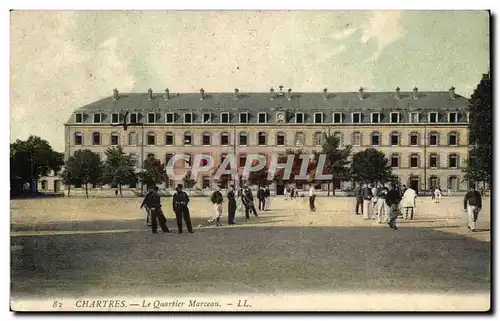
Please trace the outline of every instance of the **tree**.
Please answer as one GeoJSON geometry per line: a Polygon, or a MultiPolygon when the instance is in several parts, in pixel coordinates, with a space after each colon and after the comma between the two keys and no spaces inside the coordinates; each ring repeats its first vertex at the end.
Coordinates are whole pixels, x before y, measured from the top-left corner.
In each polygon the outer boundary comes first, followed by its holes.
{"type": "Polygon", "coordinates": [[[250,172],[248,178],[248,182],[253,185],[260,185],[258,186],[264,185],[268,185],[269,181],[267,177],[268,175],[268,168],[265,167],[255,172],[250,172]]]}
{"type": "MultiPolygon", "coordinates": [[[[333,189],[333,196],[335,196],[335,190],[336,182],[349,179],[349,165],[350,163],[349,158],[352,152],[352,146],[348,145],[341,149],[339,148],[340,144],[340,139],[334,135],[324,134],[323,138],[322,149],[321,153],[326,155],[325,167],[328,172],[324,174],[329,174],[333,175],[332,181],[333,189]]],[[[328,197],[330,193],[330,185],[328,188],[328,197]]]]}
{"type": "Polygon", "coordinates": [[[358,183],[365,182],[379,182],[383,183],[393,181],[395,177],[392,173],[392,169],[388,160],[385,154],[373,148],[369,148],[365,150],[354,154],[350,170],[350,174],[353,180],[358,183]]]}
{"type": "Polygon", "coordinates": [[[34,195],[37,190],[37,181],[42,176],[47,176],[52,170],[55,173],[59,172],[64,164],[64,155],[53,150],[49,143],[45,140],[37,136],[31,136],[25,141],[17,139],[14,143],[10,144],[10,157],[11,173],[10,171],[11,184],[16,180],[22,182],[22,184],[29,182],[31,191],[34,195]]]}
{"type": "Polygon", "coordinates": [[[122,192],[122,185],[129,185],[137,181],[137,176],[135,172],[135,168],[136,162],[131,155],[124,153],[121,147],[115,148],[113,147],[106,150],[105,153],[107,157],[104,163],[104,168],[102,178],[102,184],[111,184],[117,186],[119,190],[121,198],[123,197],[122,192]]]}
{"type": "Polygon", "coordinates": [[[143,170],[137,175],[139,179],[142,184],[147,186],[148,189],[155,185],[160,184],[165,181],[166,177],[166,171],[163,165],[160,160],[156,159],[153,155],[149,155],[146,160],[144,160],[143,166],[143,170]]]}
{"type": "Polygon", "coordinates": [[[78,182],[84,184],[85,186],[86,197],[88,198],[88,184],[98,184],[101,180],[103,169],[103,165],[99,155],[87,149],[75,151],[74,155],[69,157],[66,163],[65,170],[62,176],[64,180],[69,183],[74,183],[78,182]]]}
{"type": "Polygon", "coordinates": [[[491,87],[490,72],[484,74],[480,82],[469,100],[469,124],[468,128],[469,136],[469,146],[470,146],[466,170],[466,179],[470,181],[487,181],[491,187],[492,179],[492,168],[493,150],[492,146],[493,134],[493,111],[491,99],[491,87]]]}

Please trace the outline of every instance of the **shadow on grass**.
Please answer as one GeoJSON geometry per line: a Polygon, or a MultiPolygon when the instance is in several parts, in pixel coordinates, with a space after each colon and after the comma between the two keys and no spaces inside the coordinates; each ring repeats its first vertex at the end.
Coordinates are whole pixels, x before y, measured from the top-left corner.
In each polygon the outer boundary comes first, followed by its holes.
{"type": "MultiPolygon", "coordinates": [[[[97,293],[101,297],[113,295],[169,295],[207,292],[214,293],[264,293],[312,291],[339,292],[344,291],[427,292],[473,292],[490,290],[490,244],[465,236],[435,230],[431,228],[401,227],[399,231],[392,231],[387,226],[367,227],[304,227],[262,226],[266,218],[252,218],[249,225],[241,224],[234,227],[207,228],[179,235],[175,233],[154,235],[144,226],[146,220],[70,222],[43,225],[30,230],[98,230],[131,229],[125,233],[19,236],[11,238],[11,294],[16,296],[41,298],[51,296],[79,297],[97,293]]],[[[193,226],[199,223],[209,218],[193,218],[193,226]]],[[[175,227],[174,219],[168,218],[169,227],[175,227]]],[[[12,229],[27,230],[26,227],[17,226],[12,229]]],[[[269,220],[277,218],[269,216],[269,220]]]]}

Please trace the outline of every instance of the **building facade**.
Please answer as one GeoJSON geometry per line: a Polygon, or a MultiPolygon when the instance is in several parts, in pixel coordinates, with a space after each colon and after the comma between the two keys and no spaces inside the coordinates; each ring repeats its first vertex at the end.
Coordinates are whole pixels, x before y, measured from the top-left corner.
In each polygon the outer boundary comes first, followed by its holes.
{"type": "MultiPolygon", "coordinates": [[[[269,154],[275,152],[284,154],[287,149],[300,149],[304,151],[321,150],[323,132],[339,136],[342,145],[352,145],[354,153],[373,146],[386,154],[396,175],[400,177],[402,183],[424,190],[432,186],[461,191],[467,188],[463,172],[468,149],[468,127],[467,99],[456,94],[453,87],[447,92],[419,92],[417,88],[410,92],[401,92],[399,88],[392,92],[365,92],[362,87],[358,92],[330,93],[326,88],[316,93],[295,93],[280,86],[276,91],[272,87],[269,93],[242,93],[237,89],[232,93],[207,93],[202,89],[197,93],[172,94],[167,88],[163,94],[154,94],[151,89],[146,93],[132,93],[120,94],[115,88],[113,95],[77,109],[70,117],[65,125],[65,153],[67,157],[79,149],[90,149],[104,157],[104,151],[111,146],[121,146],[125,152],[133,154],[140,166],[142,160],[151,155],[166,163],[174,153],[199,154],[211,154],[218,165],[228,153],[236,152],[238,166],[243,167],[246,153],[269,154]],[[128,123],[127,129],[123,129],[123,123],[128,123]]],[[[209,174],[197,179],[197,187],[211,187],[213,182],[209,174]]],[[[337,188],[346,187],[351,182],[342,182],[337,188]]],[[[181,166],[188,168],[193,164],[187,162],[181,166]]],[[[167,188],[176,182],[167,182],[167,188]]]]}

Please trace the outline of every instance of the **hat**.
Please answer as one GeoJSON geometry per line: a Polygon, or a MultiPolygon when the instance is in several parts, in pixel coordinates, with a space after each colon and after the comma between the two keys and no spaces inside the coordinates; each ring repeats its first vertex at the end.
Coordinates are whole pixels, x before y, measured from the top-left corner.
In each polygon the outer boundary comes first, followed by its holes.
{"type": "Polygon", "coordinates": [[[182,184],[178,184],[176,188],[177,189],[182,189],[183,187],[183,185],[182,184]]]}

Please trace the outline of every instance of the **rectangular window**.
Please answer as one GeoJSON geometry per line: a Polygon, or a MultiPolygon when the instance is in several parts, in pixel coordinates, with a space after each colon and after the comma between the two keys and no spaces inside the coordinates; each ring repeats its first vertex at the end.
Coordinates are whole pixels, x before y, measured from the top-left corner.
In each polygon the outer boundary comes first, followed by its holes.
{"type": "Polygon", "coordinates": [[[380,113],[372,113],[371,116],[371,122],[374,123],[380,123],[380,113]]]}
{"type": "Polygon", "coordinates": [[[147,118],[148,123],[155,123],[155,117],[156,119],[155,115],[156,117],[155,113],[148,113],[148,120],[147,118]]]}
{"type": "Polygon", "coordinates": [[[416,155],[412,155],[410,159],[410,167],[413,168],[418,168],[418,156],[416,155]]]}
{"type": "Polygon", "coordinates": [[[411,112],[409,116],[410,123],[419,123],[419,113],[417,112],[411,112]]]}
{"type": "Polygon", "coordinates": [[[118,113],[114,113],[110,116],[112,116],[111,119],[112,117],[111,121],[114,125],[115,124],[119,123],[119,115],[118,113]]]}
{"type": "Polygon", "coordinates": [[[372,144],[370,145],[375,146],[379,146],[380,144],[380,134],[376,133],[377,134],[372,134],[371,139],[372,137],[372,142],[371,142],[372,144]]]}
{"type": "Polygon", "coordinates": [[[221,113],[221,123],[229,123],[229,113],[225,112],[223,113],[221,113]]]}
{"type": "Polygon", "coordinates": [[[390,117],[391,123],[399,123],[399,113],[397,112],[392,112],[390,115],[391,119],[390,117]]]}
{"type": "Polygon", "coordinates": [[[99,113],[95,114],[93,116],[93,123],[101,123],[101,114],[99,113]]]}
{"type": "Polygon", "coordinates": [[[438,113],[436,112],[432,112],[430,113],[429,114],[429,123],[437,123],[438,121],[438,113]]]}
{"type": "Polygon", "coordinates": [[[174,137],[173,134],[169,133],[167,133],[165,137],[165,145],[169,146],[173,146],[174,141],[174,137]]]}
{"type": "Polygon", "coordinates": [[[246,160],[247,159],[246,155],[240,155],[239,158],[239,167],[241,167],[245,166],[246,160]]]}
{"type": "Polygon", "coordinates": [[[202,119],[203,123],[210,123],[211,121],[211,113],[203,113],[202,115],[202,119]]]}
{"type": "Polygon", "coordinates": [[[394,133],[392,134],[391,135],[391,146],[398,146],[399,144],[399,135],[398,133],[394,133]]]}
{"type": "Polygon", "coordinates": [[[451,123],[457,123],[458,121],[458,114],[455,112],[450,112],[448,115],[448,122],[451,123]]]}
{"type": "Polygon", "coordinates": [[[296,133],[295,145],[298,146],[303,146],[304,144],[304,134],[302,133],[296,133]]]}
{"type": "Polygon", "coordinates": [[[452,168],[457,168],[458,166],[458,156],[456,155],[450,155],[449,158],[449,167],[452,168]]]}
{"type": "Polygon", "coordinates": [[[136,113],[132,113],[130,114],[129,115],[129,123],[134,124],[138,123],[138,114],[136,113]]]}
{"type": "Polygon", "coordinates": [[[203,134],[203,145],[205,146],[209,146],[211,142],[210,143],[211,137],[211,135],[207,133],[203,134]]]}
{"type": "Polygon", "coordinates": [[[436,155],[430,155],[429,160],[429,167],[432,168],[437,168],[438,166],[438,156],[436,155]]]}
{"type": "Polygon", "coordinates": [[[168,123],[174,123],[174,113],[166,113],[165,118],[165,122],[168,123]]]}
{"type": "Polygon", "coordinates": [[[277,133],[277,146],[284,146],[285,144],[285,135],[283,133],[279,133],[278,135],[277,133]]]}
{"type": "Polygon", "coordinates": [[[185,146],[189,146],[192,145],[192,135],[190,134],[184,134],[184,144],[185,146]]]}
{"type": "Polygon", "coordinates": [[[247,134],[245,133],[240,133],[239,138],[239,145],[246,146],[247,144],[247,134]]]}
{"type": "Polygon", "coordinates": [[[448,142],[450,146],[457,146],[458,144],[457,135],[455,134],[449,134],[449,142],[448,142]]]}
{"type": "Polygon", "coordinates": [[[75,133],[75,145],[83,145],[83,135],[80,133],[75,133]]]}
{"type": "Polygon", "coordinates": [[[397,155],[392,155],[391,158],[391,167],[396,168],[400,167],[399,166],[399,156],[397,155]]]}
{"type": "Polygon", "coordinates": [[[184,116],[184,123],[192,123],[192,113],[185,113],[184,116]]]}
{"type": "Polygon", "coordinates": [[[340,113],[334,113],[333,116],[333,123],[342,123],[342,114],[340,113]]]}
{"type": "Polygon", "coordinates": [[[336,138],[337,136],[337,138],[339,142],[339,146],[342,146],[343,143],[342,140],[343,137],[341,132],[336,132],[333,134],[336,138]]]}
{"type": "Polygon", "coordinates": [[[295,116],[295,122],[298,123],[304,123],[304,114],[302,113],[296,113],[295,116]]]}
{"type": "Polygon", "coordinates": [[[137,143],[136,134],[135,132],[131,132],[130,134],[129,132],[129,145],[136,145],[137,143]]]}
{"type": "Polygon", "coordinates": [[[437,146],[438,144],[438,134],[434,133],[432,133],[431,135],[430,133],[429,141],[429,145],[432,146],[437,146]]]}
{"type": "Polygon", "coordinates": [[[267,137],[265,133],[264,132],[260,132],[257,134],[258,140],[258,145],[261,146],[265,146],[267,143],[267,139],[266,139],[267,137]]]}
{"type": "Polygon", "coordinates": [[[355,123],[361,123],[361,113],[353,113],[352,116],[352,122],[355,123]]]}
{"type": "Polygon", "coordinates": [[[229,144],[229,134],[227,133],[222,133],[221,136],[221,145],[224,146],[228,146],[229,144]]]}
{"type": "Polygon", "coordinates": [[[353,146],[360,146],[361,144],[361,133],[357,132],[354,132],[352,138],[353,136],[353,140],[352,142],[353,146]]]}
{"type": "Polygon", "coordinates": [[[148,134],[147,139],[147,145],[155,145],[155,142],[156,138],[154,134],[148,134]]]}
{"type": "Polygon", "coordinates": [[[239,122],[242,123],[248,123],[248,113],[244,112],[245,113],[240,113],[239,118],[239,122]]]}
{"type": "Polygon", "coordinates": [[[258,113],[258,123],[266,123],[267,121],[267,113],[258,113]]]}
{"type": "Polygon", "coordinates": [[[314,114],[314,123],[323,123],[323,113],[318,113],[320,112],[314,114]]]}
{"type": "Polygon", "coordinates": [[[111,145],[113,146],[117,146],[119,143],[119,135],[115,133],[112,133],[111,136],[111,145]]]}
{"type": "Polygon", "coordinates": [[[314,142],[315,146],[320,146],[322,145],[323,133],[315,133],[314,136],[314,142]]]}
{"type": "Polygon", "coordinates": [[[96,132],[94,133],[93,134],[93,145],[100,145],[100,133],[96,132]]]}
{"type": "Polygon", "coordinates": [[[75,115],[75,122],[78,123],[83,123],[83,115],[82,113],[78,113],[76,114],[75,115]]]}
{"type": "Polygon", "coordinates": [[[413,146],[418,146],[418,134],[411,134],[410,137],[410,145],[413,146]]]}

